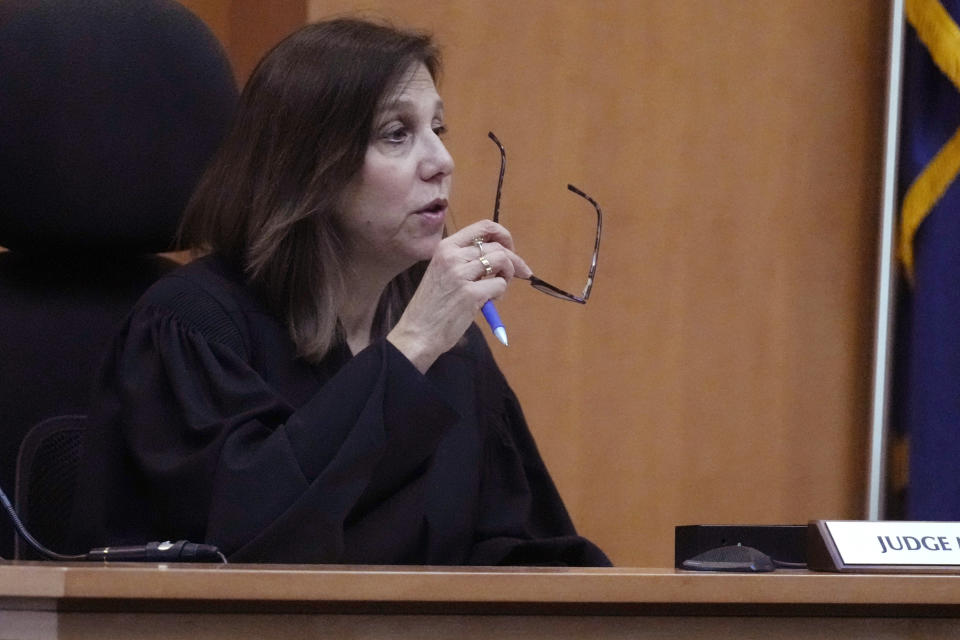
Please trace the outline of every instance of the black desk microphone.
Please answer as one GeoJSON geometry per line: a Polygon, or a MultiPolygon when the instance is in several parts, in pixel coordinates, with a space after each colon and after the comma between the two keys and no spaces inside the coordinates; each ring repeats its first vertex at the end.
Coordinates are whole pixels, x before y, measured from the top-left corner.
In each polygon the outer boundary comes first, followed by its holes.
{"type": "Polygon", "coordinates": [[[86,555],[86,560],[97,560],[108,562],[227,562],[217,547],[210,545],[189,542],[185,540],[175,542],[149,542],[144,545],[103,547],[90,550],[86,555]]]}

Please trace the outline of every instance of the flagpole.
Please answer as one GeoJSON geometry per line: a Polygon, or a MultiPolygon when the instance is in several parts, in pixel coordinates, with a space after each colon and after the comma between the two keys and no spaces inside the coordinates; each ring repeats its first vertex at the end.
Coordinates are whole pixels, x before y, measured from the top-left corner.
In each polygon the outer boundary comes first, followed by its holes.
{"type": "Polygon", "coordinates": [[[889,398],[890,379],[892,374],[891,361],[896,293],[896,263],[895,246],[897,215],[897,180],[900,110],[902,87],[905,25],[904,14],[904,0],[892,0],[891,7],[887,88],[886,121],[883,162],[881,217],[878,264],[871,407],[866,510],[867,520],[879,520],[884,518],[885,512],[889,398]]]}

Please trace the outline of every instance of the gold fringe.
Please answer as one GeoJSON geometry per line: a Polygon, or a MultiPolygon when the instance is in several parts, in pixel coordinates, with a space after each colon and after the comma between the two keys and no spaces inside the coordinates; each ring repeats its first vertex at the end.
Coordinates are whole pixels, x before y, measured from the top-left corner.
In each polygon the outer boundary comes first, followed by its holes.
{"type": "MultiPolygon", "coordinates": [[[[960,171],[960,127],[909,187],[902,206],[899,256],[906,269],[908,278],[913,281],[914,265],[913,241],[919,227],[960,171]]],[[[919,38],[926,46],[934,62],[956,87],[960,90],[960,28],[938,0],[906,0],[906,13],[908,20],[917,32],[919,38]]]]}
{"type": "Polygon", "coordinates": [[[934,61],[944,74],[960,89],[960,28],[938,0],[906,0],[906,17],[916,31],[919,38],[925,45],[934,61]]]}
{"type": "Polygon", "coordinates": [[[914,261],[913,240],[919,227],[960,171],[960,127],[941,149],[910,186],[903,200],[901,216],[901,230],[899,246],[899,257],[906,268],[908,277],[913,281],[914,261]]]}

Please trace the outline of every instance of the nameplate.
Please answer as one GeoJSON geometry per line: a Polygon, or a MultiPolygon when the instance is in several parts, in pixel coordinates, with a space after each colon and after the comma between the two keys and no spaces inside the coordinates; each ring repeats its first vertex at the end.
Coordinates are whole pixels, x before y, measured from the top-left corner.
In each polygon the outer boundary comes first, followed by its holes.
{"type": "Polygon", "coordinates": [[[808,529],[808,566],[811,570],[857,572],[915,572],[960,573],[960,522],[892,521],[859,521],[819,520],[810,523],[808,529]]]}

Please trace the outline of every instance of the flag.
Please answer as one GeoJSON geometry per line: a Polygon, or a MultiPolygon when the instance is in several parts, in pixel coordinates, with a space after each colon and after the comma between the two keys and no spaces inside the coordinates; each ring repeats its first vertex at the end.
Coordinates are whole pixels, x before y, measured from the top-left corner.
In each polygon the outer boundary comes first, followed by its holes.
{"type": "Polygon", "coordinates": [[[910,520],[960,520],[960,179],[960,60],[960,0],[906,0],[907,21],[902,99],[899,180],[902,193],[898,252],[906,275],[900,298],[894,380],[894,415],[909,444],[905,515],[910,520]]]}

